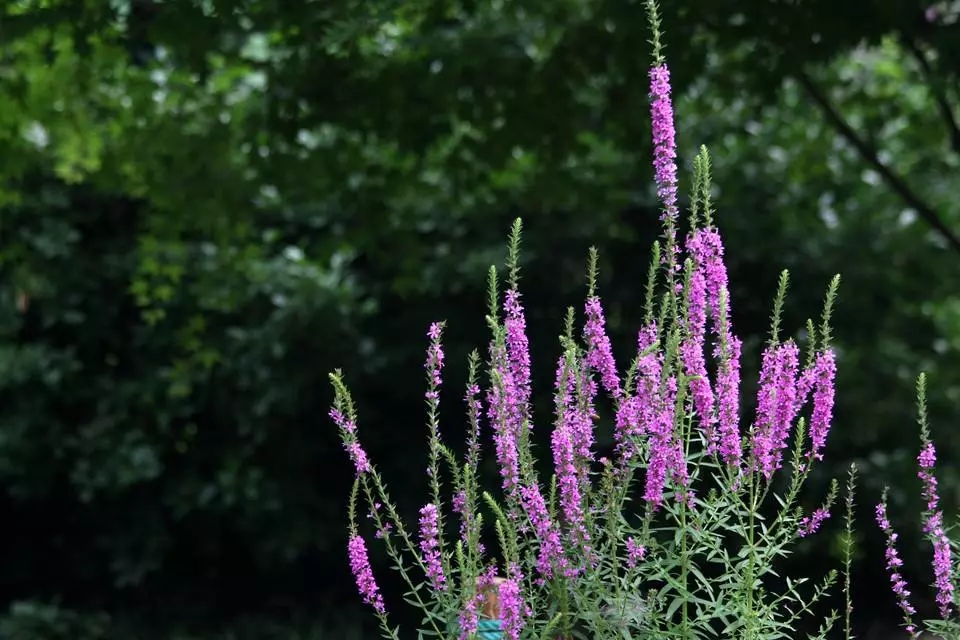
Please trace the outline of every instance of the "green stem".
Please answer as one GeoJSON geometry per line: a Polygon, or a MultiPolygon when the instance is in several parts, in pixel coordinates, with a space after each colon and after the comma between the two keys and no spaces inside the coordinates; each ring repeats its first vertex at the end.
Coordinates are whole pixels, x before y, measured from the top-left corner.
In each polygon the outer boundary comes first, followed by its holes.
{"type": "Polygon", "coordinates": [[[757,507],[756,476],[751,474],[749,497],[750,504],[747,528],[748,560],[745,584],[746,590],[746,614],[744,618],[745,626],[745,640],[751,640],[754,634],[753,616],[754,598],[754,589],[753,585],[756,555],[755,550],[755,533],[756,527],[755,518],[757,507]]]}

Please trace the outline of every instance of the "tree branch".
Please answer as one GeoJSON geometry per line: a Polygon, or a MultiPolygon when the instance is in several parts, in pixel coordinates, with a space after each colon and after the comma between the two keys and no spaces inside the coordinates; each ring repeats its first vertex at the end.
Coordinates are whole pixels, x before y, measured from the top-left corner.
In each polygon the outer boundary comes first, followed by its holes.
{"type": "Polygon", "coordinates": [[[916,42],[904,33],[901,37],[901,41],[917,61],[941,113],[942,118],[949,132],[951,146],[954,152],[960,155],[960,129],[952,107],[949,102],[941,84],[937,82],[934,72],[924,53],[916,42]]]}
{"type": "Polygon", "coordinates": [[[934,209],[921,199],[893,170],[880,160],[876,149],[856,133],[843,117],[831,104],[826,96],[805,72],[801,71],[796,74],[796,79],[812,100],[816,103],[831,126],[850,144],[854,147],[864,161],[880,174],[889,186],[907,205],[916,210],[919,216],[941,235],[952,249],[960,253],[960,237],[951,230],[934,209]]]}

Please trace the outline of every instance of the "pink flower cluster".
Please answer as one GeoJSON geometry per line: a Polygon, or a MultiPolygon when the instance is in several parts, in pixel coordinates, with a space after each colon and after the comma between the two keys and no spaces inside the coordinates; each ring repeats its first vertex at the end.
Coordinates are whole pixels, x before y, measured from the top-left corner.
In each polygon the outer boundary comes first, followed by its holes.
{"type": "Polygon", "coordinates": [[[528,618],[532,613],[529,607],[525,602],[520,588],[521,575],[516,567],[511,567],[510,576],[499,585],[499,600],[505,636],[510,640],[518,640],[528,618]]]}
{"type": "Polygon", "coordinates": [[[645,558],[646,554],[646,547],[638,542],[632,536],[626,540],[627,556],[627,565],[631,568],[635,568],[639,562],[645,558]]]}
{"type": "Polygon", "coordinates": [[[428,336],[430,340],[425,367],[428,373],[429,388],[426,394],[426,399],[435,405],[439,402],[439,392],[438,390],[442,383],[441,375],[444,362],[444,355],[441,343],[441,339],[443,327],[443,323],[435,322],[430,325],[428,332],[428,336]]]}
{"type": "Polygon", "coordinates": [[[834,400],[835,358],[832,351],[827,350],[817,354],[812,365],[801,372],[798,347],[791,341],[784,343],[771,345],[764,351],[757,400],[757,415],[751,433],[752,468],[769,480],[782,463],[782,453],[786,447],[791,427],[810,394],[813,393],[813,407],[809,431],[811,443],[807,459],[820,459],[832,420],[834,400]]]}
{"type": "Polygon", "coordinates": [[[574,540],[580,545],[587,546],[590,540],[590,536],[586,526],[583,510],[583,495],[581,491],[582,473],[582,451],[578,451],[577,443],[582,442],[581,432],[590,427],[575,402],[576,381],[565,357],[561,356],[557,374],[557,392],[555,401],[557,414],[557,425],[551,437],[553,457],[555,466],[561,510],[566,524],[572,532],[574,540]]]}
{"type": "Polygon", "coordinates": [[[441,591],[447,591],[447,582],[443,567],[439,538],[439,513],[436,505],[429,503],[420,510],[420,547],[424,562],[426,566],[427,575],[434,589],[441,591]]]}
{"type": "Polygon", "coordinates": [[[474,596],[468,599],[458,618],[459,640],[467,640],[477,633],[480,612],[484,604],[485,594],[490,590],[496,588],[496,567],[488,566],[479,576],[474,596]]]}
{"type": "Polygon", "coordinates": [[[828,510],[824,508],[818,508],[811,516],[805,517],[801,520],[798,532],[799,537],[806,537],[815,533],[819,528],[823,521],[829,518],[830,514],[828,510]]]}
{"type": "MultiPolygon", "coordinates": [[[[935,447],[929,438],[926,419],[925,382],[921,376],[918,386],[921,432],[921,450],[917,457],[918,469],[917,475],[922,484],[922,495],[926,503],[923,515],[923,531],[933,545],[933,569],[936,600],[941,618],[947,620],[953,611],[956,588],[954,580],[954,568],[950,541],[945,532],[935,470],[937,456],[935,447]]],[[[910,593],[900,571],[902,564],[895,547],[897,536],[887,516],[887,494],[885,490],[880,503],[876,507],[876,520],[887,539],[886,558],[892,589],[903,612],[908,632],[916,637],[916,630],[910,618],[914,611],[909,601],[910,593]]]]}
{"type": "Polygon", "coordinates": [[[941,616],[947,618],[952,608],[955,589],[952,578],[953,566],[949,540],[946,535],[943,524],[943,515],[939,505],[937,482],[934,472],[936,461],[936,451],[932,442],[926,442],[918,457],[919,470],[918,475],[923,484],[923,497],[927,501],[923,527],[924,532],[932,539],[934,551],[933,565],[937,594],[936,598],[941,616]]]}
{"type": "Polygon", "coordinates": [[[670,72],[666,64],[659,64],[650,70],[651,115],[654,156],[655,179],[658,195],[665,207],[662,219],[673,223],[678,214],[677,201],[677,172],[674,115],[671,94],[670,72]]]}
{"type": "Polygon", "coordinates": [[[343,414],[341,410],[334,408],[330,410],[329,415],[340,430],[345,449],[354,465],[356,474],[359,475],[370,472],[372,469],[369,459],[365,451],[359,443],[356,432],[356,425],[354,421],[343,414]]]}
{"type": "Polygon", "coordinates": [[[584,361],[585,368],[600,373],[602,383],[605,390],[614,397],[619,397],[621,393],[620,381],[613,354],[610,340],[605,331],[605,319],[600,299],[596,296],[589,296],[585,306],[586,323],[584,329],[584,337],[587,344],[587,351],[584,361]]]}
{"type": "Polygon", "coordinates": [[[900,573],[900,569],[903,563],[896,550],[896,543],[898,536],[895,532],[887,516],[886,501],[882,500],[877,506],[875,512],[877,522],[886,537],[886,554],[887,568],[890,574],[891,586],[903,613],[908,622],[906,630],[913,636],[917,630],[909,621],[915,610],[910,603],[909,599],[911,594],[907,587],[907,583],[900,573]]]}
{"type": "Polygon", "coordinates": [[[753,459],[753,469],[760,472],[768,481],[780,466],[782,451],[786,447],[791,428],[801,404],[797,397],[797,382],[799,366],[799,348],[792,342],[770,347],[764,352],[757,401],[757,416],[751,436],[751,447],[753,459]]]}
{"type": "Polygon", "coordinates": [[[488,391],[488,417],[493,428],[496,456],[499,463],[504,490],[509,497],[515,498],[518,490],[520,469],[518,443],[524,425],[529,423],[530,371],[529,350],[525,330],[525,320],[519,292],[511,290],[507,292],[504,308],[506,312],[504,344],[492,343],[490,350],[490,364],[497,378],[488,391]]]}
{"type": "Polygon", "coordinates": [[[511,288],[505,295],[504,346],[499,345],[495,340],[491,347],[491,362],[494,380],[488,392],[489,409],[488,414],[492,426],[496,453],[505,492],[510,500],[520,505],[539,543],[537,569],[543,579],[551,579],[557,572],[566,573],[568,565],[558,525],[551,517],[539,485],[535,482],[523,483],[520,474],[519,451],[524,430],[531,428],[530,415],[530,399],[531,391],[529,346],[526,334],[526,323],[519,292],[511,288]]]}
{"type": "Polygon", "coordinates": [[[719,232],[712,228],[692,230],[687,239],[686,248],[694,263],[687,294],[688,308],[685,337],[681,347],[681,356],[686,374],[695,377],[691,382],[693,404],[707,439],[709,454],[718,450],[723,460],[729,464],[738,464],[742,455],[739,428],[740,342],[731,329],[727,270],[723,261],[723,245],[719,232]],[[716,393],[711,387],[707,375],[705,356],[708,309],[713,331],[713,355],[719,364],[716,393]]]}
{"type": "Polygon", "coordinates": [[[380,614],[385,614],[385,606],[374,577],[370,564],[366,545],[362,537],[353,534],[348,540],[348,555],[351,568],[356,580],[357,586],[366,604],[370,605],[380,614]]]}

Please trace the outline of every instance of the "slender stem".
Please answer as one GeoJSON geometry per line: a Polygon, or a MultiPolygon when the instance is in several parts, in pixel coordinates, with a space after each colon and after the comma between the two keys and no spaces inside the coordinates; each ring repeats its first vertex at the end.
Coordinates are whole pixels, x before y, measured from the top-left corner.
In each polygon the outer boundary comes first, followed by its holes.
{"type": "Polygon", "coordinates": [[[756,527],[755,518],[757,508],[756,475],[751,474],[749,494],[749,510],[747,530],[748,557],[747,572],[745,583],[746,589],[746,613],[744,619],[746,627],[744,636],[747,640],[751,640],[754,634],[753,621],[754,591],[753,584],[754,580],[755,544],[755,531],[756,527]]]}
{"type": "Polygon", "coordinates": [[[688,596],[688,566],[689,560],[687,544],[688,539],[687,532],[687,509],[685,498],[680,504],[681,524],[681,583],[683,591],[681,595],[682,599],[682,638],[686,639],[690,637],[689,630],[689,613],[688,609],[689,605],[688,596]]]}
{"type": "MultiPolygon", "coordinates": [[[[690,557],[688,547],[688,506],[686,492],[680,501],[681,559],[681,575],[680,580],[682,587],[681,595],[682,601],[681,611],[682,619],[682,638],[686,639],[691,637],[689,626],[689,601],[688,580],[690,557]]],[[[689,451],[692,439],[692,420],[681,419],[681,434],[684,444],[683,460],[687,461],[690,457],[689,451]]],[[[693,470],[687,482],[691,484],[696,476],[696,470],[693,470]]],[[[682,399],[678,397],[678,406],[682,407],[682,399]]],[[[685,492],[690,487],[684,487],[685,492]]]]}
{"type": "Polygon", "coordinates": [[[571,634],[571,626],[570,621],[568,595],[566,587],[563,580],[557,580],[555,583],[560,596],[560,606],[562,623],[562,627],[564,631],[564,636],[568,638],[571,634]]]}

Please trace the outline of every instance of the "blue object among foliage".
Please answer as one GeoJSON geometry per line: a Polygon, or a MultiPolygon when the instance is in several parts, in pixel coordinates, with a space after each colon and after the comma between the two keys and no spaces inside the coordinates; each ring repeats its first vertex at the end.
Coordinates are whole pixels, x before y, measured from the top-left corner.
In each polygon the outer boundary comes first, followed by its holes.
{"type": "Polygon", "coordinates": [[[482,619],[478,621],[477,636],[477,640],[503,640],[504,634],[501,621],[498,619],[482,619]]]}

